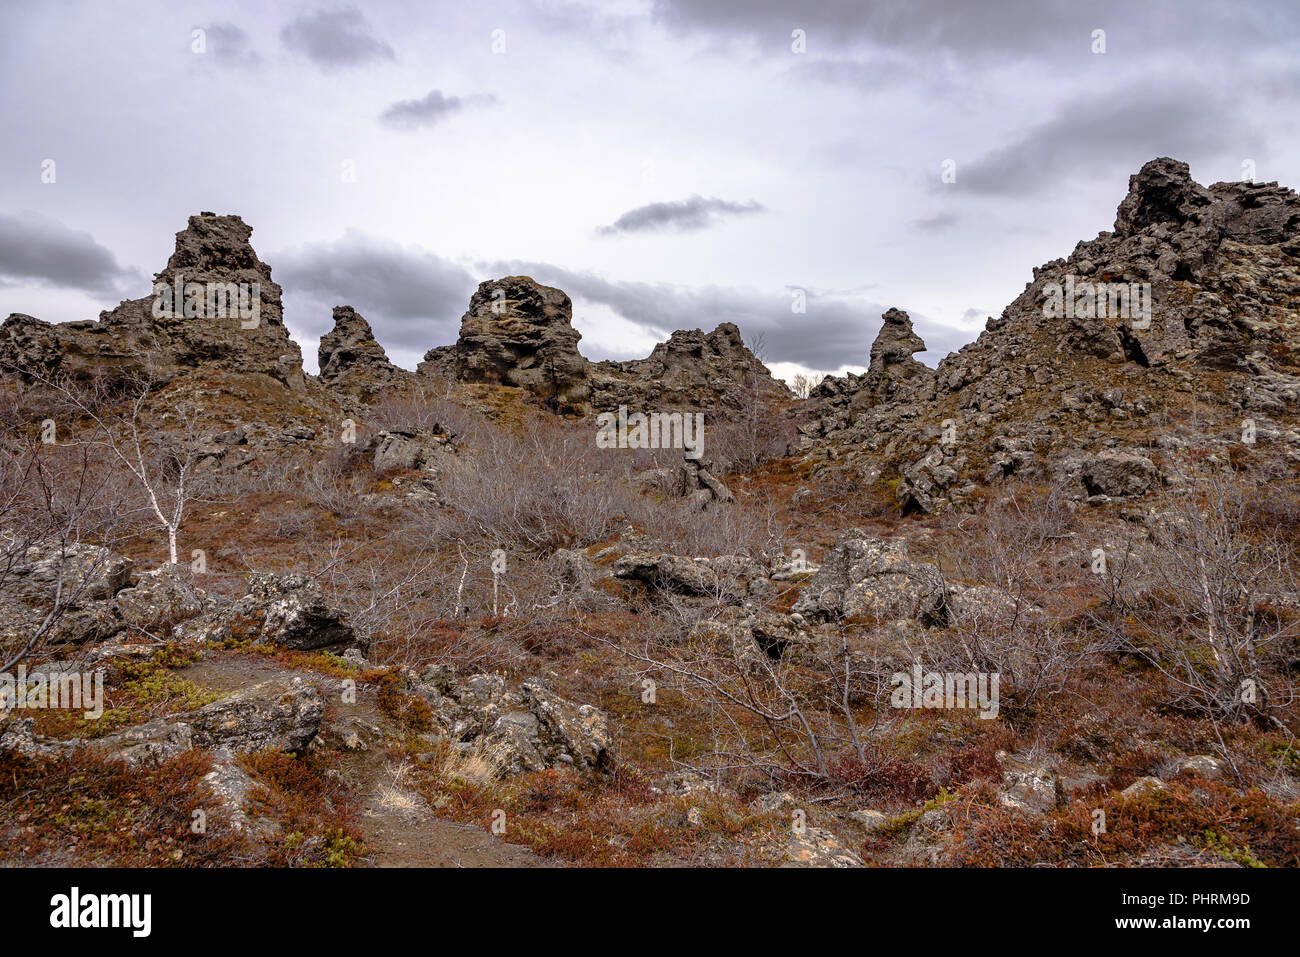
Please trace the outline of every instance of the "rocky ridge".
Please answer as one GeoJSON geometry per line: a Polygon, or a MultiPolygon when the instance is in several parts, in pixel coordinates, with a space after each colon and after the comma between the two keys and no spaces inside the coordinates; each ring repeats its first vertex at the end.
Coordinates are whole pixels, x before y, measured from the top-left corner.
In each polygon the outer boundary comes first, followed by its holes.
{"type": "Polygon", "coordinates": [[[977,339],[929,370],[909,358],[921,345],[905,315],[891,309],[874,346],[867,375],[826,380],[815,389],[800,443],[806,464],[852,472],[868,483],[896,475],[903,510],[937,511],[1011,475],[1064,481],[1080,498],[1124,498],[1155,482],[1179,483],[1177,426],[1191,418],[1193,405],[1221,453],[1240,438],[1243,420],[1252,419],[1260,442],[1276,443],[1291,459],[1300,454],[1294,407],[1300,395],[1300,367],[1290,346],[1300,335],[1300,196],[1274,183],[1217,183],[1207,188],[1192,181],[1186,164],[1161,157],[1133,176],[1112,230],[1079,244],[1070,256],[1038,267],[1024,291],[977,339]],[[1092,284],[1150,284],[1150,315],[1098,316],[1088,293],[1092,284]],[[1054,289],[1080,296],[1065,316],[1044,314],[1054,289]]]}

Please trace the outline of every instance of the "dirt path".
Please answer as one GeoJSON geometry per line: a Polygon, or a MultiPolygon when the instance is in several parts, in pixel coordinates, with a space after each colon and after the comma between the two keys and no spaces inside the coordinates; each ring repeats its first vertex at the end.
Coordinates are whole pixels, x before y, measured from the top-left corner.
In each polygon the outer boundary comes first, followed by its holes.
{"type": "MultiPolygon", "coordinates": [[[[545,867],[558,866],[521,846],[504,843],[482,828],[439,818],[421,797],[399,787],[380,747],[363,751],[343,752],[343,769],[361,803],[360,825],[371,854],[371,865],[377,867],[545,867]]],[[[177,673],[202,686],[220,691],[233,691],[277,677],[303,675],[327,684],[331,679],[286,669],[263,659],[238,654],[207,657],[177,673]]],[[[356,720],[373,726],[385,723],[375,705],[373,692],[359,687],[356,704],[337,704],[335,721],[345,726],[356,720]]]]}

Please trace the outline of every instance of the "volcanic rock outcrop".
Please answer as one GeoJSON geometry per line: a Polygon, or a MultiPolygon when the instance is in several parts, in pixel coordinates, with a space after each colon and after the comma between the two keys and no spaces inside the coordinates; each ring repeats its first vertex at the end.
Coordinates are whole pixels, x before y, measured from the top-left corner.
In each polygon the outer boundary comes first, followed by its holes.
{"type": "Polygon", "coordinates": [[[384,348],[376,341],[371,325],[348,304],[333,308],[334,327],[320,339],[318,354],[319,378],[324,385],[340,389],[366,401],[372,400],[388,389],[408,385],[413,379],[412,374],[391,363],[384,348]]]}
{"type": "Polygon", "coordinates": [[[61,375],[84,378],[144,375],[161,385],[187,370],[202,366],[265,376],[294,391],[304,390],[301,351],[283,324],[280,286],[272,281],[270,267],[259,259],[249,242],[252,230],[241,218],[204,212],[189,218],[188,227],[177,234],[175,251],[155,278],[154,293],[101,313],[98,321],[50,324],[23,314],[12,314],[0,327],[0,365],[25,375],[48,378],[61,375]],[[179,304],[172,296],[156,294],[164,287],[182,291],[179,304]]]}
{"type": "Polygon", "coordinates": [[[538,284],[529,277],[513,276],[481,283],[471,299],[455,345],[429,350],[419,368],[421,374],[464,381],[495,383],[517,386],[535,393],[557,412],[584,409],[589,393],[589,363],[576,349],[581,335],[571,324],[572,302],[561,290],[538,284]]]}
{"type": "Polygon", "coordinates": [[[739,410],[753,404],[789,398],[787,387],[771,377],[767,369],[744,344],[738,327],[728,321],[707,334],[698,329],[673,332],[667,341],[656,345],[647,359],[617,362],[605,361],[595,365],[592,387],[593,405],[603,409],[623,404],[648,408],[694,408],[720,405],[739,410]]]}
{"type": "Polygon", "coordinates": [[[456,344],[430,349],[416,374],[393,365],[368,322],[349,305],[335,306],[333,327],[319,342],[319,386],[303,373],[301,351],[284,324],[280,288],[250,244],[252,229],[239,217],[204,212],[189,219],[166,266],[156,275],[153,293],[101,313],[99,320],[53,324],[16,312],[0,326],[0,369],[32,379],[144,377],[158,388],[193,370],[242,377],[266,377],[275,385],[332,399],[351,412],[389,392],[415,385],[421,377],[470,383],[494,383],[526,389],[554,411],[581,414],[625,405],[655,409],[741,407],[757,399],[788,398],[788,392],[745,347],[736,326],[725,322],[708,334],[698,330],[676,332],[642,361],[592,363],[577,350],[581,335],[572,324],[572,302],[564,292],[520,275],[480,283],[464,315],[456,344]]]}
{"type": "Polygon", "coordinates": [[[737,326],[725,322],[708,334],[697,329],[676,332],[643,360],[591,363],[576,348],[582,335],[572,326],[572,302],[566,294],[521,275],[481,283],[471,300],[455,344],[429,350],[419,368],[419,375],[470,382],[500,383],[528,389],[556,411],[573,412],[612,410],[621,404],[641,409],[743,408],[746,402],[789,398],[788,391],[745,346],[737,326]]]}
{"type": "Polygon", "coordinates": [[[865,376],[823,382],[813,393],[812,421],[801,428],[806,461],[815,468],[849,469],[867,483],[897,477],[899,503],[905,508],[935,512],[961,500],[975,488],[1013,475],[1062,481],[1080,498],[1124,498],[1156,483],[1170,485],[1183,481],[1178,451],[1191,441],[1206,448],[1239,442],[1246,419],[1257,429],[1258,439],[1292,458],[1300,457],[1295,405],[1300,398],[1300,359],[1292,349],[1300,337],[1300,196],[1274,183],[1217,183],[1207,188],[1192,181],[1187,164],[1160,157],[1130,178],[1129,191],[1119,206],[1114,230],[1079,244],[1071,255],[1038,267],[1024,291],[977,339],[929,370],[915,369],[898,376],[900,354],[921,344],[895,314],[886,320],[872,352],[872,365],[865,376]],[[1101,482],[1079,463],[1098,460],[1103,451],[1152,461],[1158,474],[1137,482],[1101,482]]]}

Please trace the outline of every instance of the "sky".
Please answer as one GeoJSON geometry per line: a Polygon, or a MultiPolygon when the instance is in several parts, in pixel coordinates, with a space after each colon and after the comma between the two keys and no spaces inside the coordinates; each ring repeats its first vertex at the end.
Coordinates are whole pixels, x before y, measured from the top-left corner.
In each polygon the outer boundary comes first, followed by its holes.
{"type": "Polygon", "coordinates": [[[393,361],[412,369],[429,348],[452,343],[477,282],[520,272],[571,294],[582,353],[593,359],[642,357],[673,331],[733,322],[778,376],[861,371],[886,308],[909,311],[931,364],[970,340],[1026,286],[1035,267],[1110,228],[1130,175],[1157,155],[1186,160],[1199,183],[1251,179],[1300,186],[1300,2],[973,0],[605,0],[601,2],[173,3],[4,1],[0,12],[0,317],[17,311],[55,322],[90,319],[124,299],[145,297],[191,214],[239,214],[253,229],[252,243],[284,290],[285,319],[311,370],[334,305],[350,304],[369,320],[393,361]]]}

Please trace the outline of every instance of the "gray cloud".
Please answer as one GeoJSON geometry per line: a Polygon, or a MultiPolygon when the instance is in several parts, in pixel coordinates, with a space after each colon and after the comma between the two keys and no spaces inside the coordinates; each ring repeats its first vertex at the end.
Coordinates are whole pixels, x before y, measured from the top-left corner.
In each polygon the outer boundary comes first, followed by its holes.
{"type": "Polygon", "coordinates": [[[376,60],[391,60],[395,58],[394,51],[388,43],[374,35],[371,24],[356,7],[340,7],[301,15],[285,25],[280,34],[281,41],[288,49],[306,56],[322,69],[357,66],[376,60]]]}
{"type": "Polygon", "coordinates": [[[422,98],[395,102],[380,114],[380,121],[395,128],[412,130],[434,125],[441,120],[470,106],[495,104],[498,100],[490,95],[474,95],[466,97],[446,96],[439,90],[433,90],[422,98]]]}
{"type": "Polygon", "coordinates": [[[232,23],[218,22],[206,26],[207,55],[220,66],[246,68],[256,66],[260,61],[260,57],[251,47],[251,42],[247,32],[232,23]]]}
{"type": "Polygon", "coordinates": [[[1008,144],[985,153],[969,163],[958,162],[956,184],[937,185],[933,188],[1003,197],[1028,195],[1055,188],[1082,174],[1118,182],[1153,157],[1167,154],[1193,163],[1224,155],[1256,156],[1257,135],[1233,103],[1211,91],[1181,83],[1161,86],[1144,83],[1142,90],[1100,98],[1082,97],[1062,105],[1051,118],[1026,130],[1008,144]]]}
{"type": "Polygon", "coordinates": [[[274,264],[275,277],[284,289],[287,318],[310,335],[319,335],[330,329],[333,305],[352,304],[373,325],[378,340],[387,348],[425,349],[456,340],[460,318],[478,282],[461,266],[416,247],[406,247],[352,230],[335,242],[310,244],[279,252],[267,260],[274,264]]]}
{"type": "Polygon", "coordinates": [[[1155,0],[1138,6],[1123,0],[1094,0],[1086,5],[1069,0],[1003,0],[995,4],[972,3],[967,0],[911,0],[906,4],[883,0],[802,0],[797,5],[785,0],[656,0],[652,14],[661,24],[681,32],[706,32],[716,39],[745,37],[769,49],[790,48],[792,29],[806,30],[808,54],[866,46],[932,54],[945,53],[972,61],[1047,58],[1072,49],[1088,55],[1093,29],[1107,29],[1109,47],[1152,53],[1162,50],[1219,49],[1251,42],[1269,45],[1289,43],[1300,23],[1300,9],[1290,0],[1270,0],[1245,15],[1233,4],[1198,4],[1193,12],[1175,0],[1155,0]]]}
{"type": "Polygon", "coordinates": [[[7,284],[33,282],[47,287],[79,290],[95,296],[109,298],[120,297],[131,284],[140,282],[142,278],[138,271],[120,266],[111,252],[95,241],[89,232],[72,229],[57,221],[26,210],[18,214],[0,214],[0,278],[7,284]]]}
{"type": "Polygon", "coordinates": [[[597,231],[599,235],[615,235],[671,228],[681,231],[702,229],[715,225],[727,217],[765,211],[765,207],[754,201],[740,203],[694,195],[684,200],[651,203],[624,213],[610,225],[600,227],[597,231]]]}
{"type": "Polygon", "coordinates": [[[1121,4],[1112,0],[1084,9],[1069,0],[1006,0],[997,4],[975,4],[960,0],[914,0],[906,4],[867,0],[804,0],[797,5],[781,0],[656,0],[654,11],[657,20],[677,30],[706,30],[718,33],[742,34],[768,44],[789,47],[792,29],[805,29],[810,52],[819,46],[839,48],[863,41],[895,48],[956,51],[986,55],[1027,55],[1072,27],[1078,31],[1121,4]]]}

